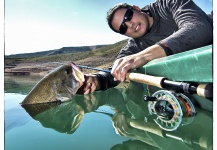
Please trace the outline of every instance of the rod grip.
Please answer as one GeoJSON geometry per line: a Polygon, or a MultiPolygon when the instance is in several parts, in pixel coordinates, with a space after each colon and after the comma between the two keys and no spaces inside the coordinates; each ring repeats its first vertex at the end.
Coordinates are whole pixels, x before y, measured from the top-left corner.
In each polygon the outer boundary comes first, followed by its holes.
{"type": "Polygon", "coordinates": [[[141,83],[151,85],[156,86],[160,88],[164,88],[162,86],[162,81],[166,78],[162,77],[157,77],[144,74],[136,73],[127,73],[126,78],[132,81],[141,83]]]}
{"type": "Polygon", "coordinates": [[[197,93],[198,95],[206,98],[210,100],[212,100],[213,96],[213,84],[211,83],[207,83],[209,84],[202,84],[198,85],[197,89],[197,93]]]}

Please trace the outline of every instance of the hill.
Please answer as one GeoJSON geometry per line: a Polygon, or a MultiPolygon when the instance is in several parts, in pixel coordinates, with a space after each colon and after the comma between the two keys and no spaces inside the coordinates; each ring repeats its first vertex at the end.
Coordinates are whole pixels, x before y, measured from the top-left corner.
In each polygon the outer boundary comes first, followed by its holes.
{"type": "Polygon", "coordinates": [[[72,47],[63,47],[59,49],[49,50],[43,51],[32,53],[28,53],[16,54],[4,56],[7,58],[24,58],[35,57],[48,56],[62,54],[66,54],[80,52],[84,52],[92,50],[106,46],[107,45],[96,45],[94,46],[88,46],[72,47]]]}
{"type": "MultiPolygon", "coordinates": [[[[114,44],[108,45],[98,45],[93,47],[91,46],[80,47],[74,48],[65,47],[58,50],[52,50],[41,52],[25,54],[21,54],[5,56],[5,75],[12,74],[10,73],[17,72],[29,72],[32,74],[41,74],[43,75],[47,73],[63,63],[70,62],[74,62],[77,64],[89,66],[93,67],[97,67],[107,69],[112,63],[116,58],[120,50],[127,42],[127,40],[123,40],[114,44]]],[[[91,73],[94,71],[86,71],[91,73]]]]}

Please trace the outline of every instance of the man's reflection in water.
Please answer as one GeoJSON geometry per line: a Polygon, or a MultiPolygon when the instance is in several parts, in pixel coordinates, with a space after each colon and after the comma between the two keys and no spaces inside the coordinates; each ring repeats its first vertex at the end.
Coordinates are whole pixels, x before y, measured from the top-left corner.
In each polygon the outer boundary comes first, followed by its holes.
{"type": "MultiPolygon", "coordinates": [[[[139,129],[133,128],[130,124],[130,120],[131,118],[136,119],[143,119],[144,121],[144,116],[147,115],[147,109],[146,107],[145,111],[138,105],[135,103],[140,103],[142,100],[143,95],[143,91],[136,89],[132,90],[132,91],[124,89],[119,89],[113,88],[108,90],[99,92],[99,93],[95,92],[95,93],[88,95],[83,96],[85,97],[79,97],[82,99],[76,98],[76,103],[82,107],[85,113],[96,111],[99,107],[104,105],[110,106],[110,108],[114,111],[114,115],[110,115],[112,118],[113,126],[117,134],[130,138],[135,139],[139,139],[137,140],[130,140],[123,143],[121,144],[115,145],[110,149],[119,150],[129,150],[145,149],[156,150],[158,149],[154,143],[149,138],[145,137],[146,133],[143,131],[139,129]],[[136,97],[136,102],[135,102],[130,99],[135,99],[136,97]]],[[[152,124],[156,127],[158,125],[152,124]]],[[[102,113],[104,113],[103,110],[102,113]]]]}
{"type": "Polygon", "coordinates": [[[182,150],[195,149],[197,150],[212,149],[212,132],[210,129],[212,125],[212,115],[207,112],[199,112],[193,123],[179,128],[173,132],[167,132],[163,130],[153,121],[153,117],[149,115],[147,103],[143,101],[144,95],[149,95],[149,91],[145,88],[144,89],[139,86],[133,86],[133,88],[129,87],[130,88],[112,88],[105,91],[95,92],[88,95],[76,95],[72,101],[52,106],[51,105],[42,107],[37,107],[35,104],[33,108],[24,107],[33,119],[38,120],[44,127],[51,128],[61,133],[73,134],[78,128],[83,119],[83,116],[87,113],[94,112],[100,112],[99,107],[102,106],[109,106],[114,113],[107,113],[101,110],[101,113],[111,116],[112,122],[115,131],[118,135],[133,139],[113,146],[110,150],[139,150],[137,149],[146,150],[146,149],[153,150],[161,149],[174,150],[182,150]],[[203,125],[205,121],[207,125],[203,125]]]}
{"type": "Polygon", "coordinates": [[[124,142],[121,144],[114,145],[110,150],[137,150],[139,149],[144,150],[148,149],[153,150],[161,149],[174,150],[184,150],[192,149],[199,150],[211,150],[213,141],[212,138],[212,132],[209,127],[212,126],[212,114],[208,112],[201,110],[197,115],[193,123],[180,127],[176,131],[170,132],[165,131],[158,126],[153,120],[153,116],[150,116],[147,107],[147,103],[143,101],[144,95],[150,95],[151,94],[148,88],[142,88],[139,86],[133,86],[133,88],[129,88],[121,89],[111,89],[98,93],[97,92],[91,95],[87,96],[82,100],[76,99],[76,102],[84,109],[86,113],[97,110],[101,106],[105,105],[109,106],[114,111],[114,115],[109,115],[112,117],[112,121],[115,131],[118,135],[126,137],[132,139],[124,142]],[[200,121],[204,120],[208,126],[204,126],[204,123],[200,121]],[[197,126],[197,128],[194,127],[197,126]]]}

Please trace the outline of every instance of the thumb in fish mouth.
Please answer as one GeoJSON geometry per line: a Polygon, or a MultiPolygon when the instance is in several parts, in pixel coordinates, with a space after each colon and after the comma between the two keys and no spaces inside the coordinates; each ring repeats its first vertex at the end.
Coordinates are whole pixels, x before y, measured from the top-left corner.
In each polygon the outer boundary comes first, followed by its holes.
{"type": "Polygon", "coordinates": [[[72,98],[77,92],[79,88],[83,86],[84,84],[85,79],[84,75],[81,71],[80,69],[75,63],[71,62],[70,63],[66,63],[66,67],[65,71],[68,76],[68,77],[63,80],[62,81],[62,86],[63,86],[65,90],[66,88],[67,93],[68,93],[72,96],[68,96],[72,98]]]}
{"type": "Polygon", "coordinates": [[[72,71],[74,78],[75,76],[75,81],[76,79],[79,83],[80,84],[79,87],[80,88],[83,84],[85,80],[84,75],[81,71],[79,67],[77,67],[75,63],[72,62],[70,63],[72,68],[73,72],[72,71]]]}

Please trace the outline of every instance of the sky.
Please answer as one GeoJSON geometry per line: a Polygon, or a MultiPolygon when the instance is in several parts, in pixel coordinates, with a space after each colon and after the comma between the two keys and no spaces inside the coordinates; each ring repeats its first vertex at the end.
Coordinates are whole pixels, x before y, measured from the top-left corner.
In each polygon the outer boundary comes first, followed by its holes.
{"type": "MultiPolygon", "coordinates": [[[[4,0],[5,16],[4,20],[5,26],[4,35],[5,49],[5,55],[43,51],[62,48],[62,47],[75,46],[83,46],[107,44],[112,44],[127,38],[127,37],[113,32],[108,26],[106,20],[106,13],[114,4],[122,2],[124,1],[120,0],[52,0],[4,0]]],[[[194,0],[196,4],[200,6],[206,13],[210,13],[212,10],[212,0],[194,0]]],[[[141,7],[154,1],[155,0],[125,0],[124,2],[141,7]]]]}

